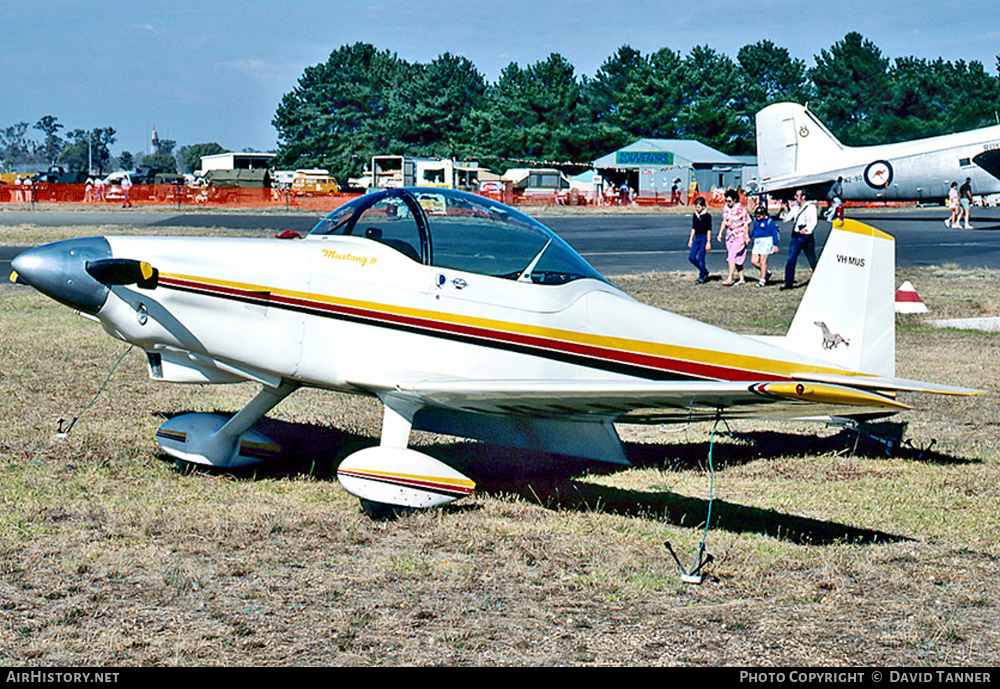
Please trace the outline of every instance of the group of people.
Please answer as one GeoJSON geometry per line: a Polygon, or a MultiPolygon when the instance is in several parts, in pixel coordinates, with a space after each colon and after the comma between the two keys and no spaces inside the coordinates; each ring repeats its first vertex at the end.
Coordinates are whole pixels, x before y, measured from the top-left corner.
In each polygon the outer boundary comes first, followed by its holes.
{"type": "MultiPolygon", "coordinates": [[[[726,245],[728,274],[722,285],[729,286],[746,284],[744,266],[748,252],[752,265],[759,270],[758,286],[764,287],[772,275],[768,267],[769,256],[778,252],[779,234],[777,226],[764,204],[758,205],[751,220],[749,212],[740,204],[738,192],[729,189],[725,195],[723,215],[716,241],[726,245]]],[[[794,206],[783,201],[781,219],[793,225],[782,289],[791,289],[794,285],[795,270],[799,255],[804,254],[811,268],[815,268],[816,262],[814,233],[818,220],[816,205],[807,200],[803,190],[795,192],[794,206]]],[[[712,223],[704,198],[696,198],[688,245],[689,249],[689,261],[700,271],[695,284],[704,284],[708,279],[709,273],[706,266],[706,252],[711,249],[712,223]]]]}
{"type": "Polygon", "coordinates": [[[965,182],[960,188],[957,181],[952,182],[949,194],[948,204],[951,211],[950,217],[945,220],[945,226],[953,228],[961,228],[963,219],[964,219],[964,229],[973,229],[970,223],[970,215],[973,198],[971,186],[971,178],[968,176],[965,182]]]}

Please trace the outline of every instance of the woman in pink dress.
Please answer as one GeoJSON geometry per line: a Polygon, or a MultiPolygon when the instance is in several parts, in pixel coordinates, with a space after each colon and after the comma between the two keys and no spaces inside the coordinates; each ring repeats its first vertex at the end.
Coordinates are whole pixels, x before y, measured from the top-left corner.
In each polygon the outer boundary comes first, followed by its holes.
{"type": "Polygon", "coordinates": [[[748,212],[739,202],[739,197],[737,191],[729,189],[725,193],[725,207],[718,237],[718,241],[722,243],[724,230],[727,251],[728,277],[722,284],[727,286],[745,284],[743,269],[749,241],[749,228],[751,224],[751,219],[748,212]],[[733,279],[738,273],[738,280],[733,279]]]}
{"type": "Polygon", "coordinates": [[[958,228],[961,211],[958,185],[957,181],[952,183],[949,192],[948,204],[951,214],[944,224],[948,227],[958,228]]]}

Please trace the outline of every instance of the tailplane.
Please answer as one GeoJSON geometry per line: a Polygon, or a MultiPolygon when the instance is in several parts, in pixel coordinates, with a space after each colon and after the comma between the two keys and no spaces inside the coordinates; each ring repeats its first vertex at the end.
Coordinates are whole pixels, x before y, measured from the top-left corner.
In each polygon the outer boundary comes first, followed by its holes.
{"type": "Polygon", "coordinates": [[[787,348],[859,373],[888,377],[895,376],[895,306],[894,297],[895,245],[892,236],[852,219],[835,222],[812,277],[783,343],[787,348]]]}

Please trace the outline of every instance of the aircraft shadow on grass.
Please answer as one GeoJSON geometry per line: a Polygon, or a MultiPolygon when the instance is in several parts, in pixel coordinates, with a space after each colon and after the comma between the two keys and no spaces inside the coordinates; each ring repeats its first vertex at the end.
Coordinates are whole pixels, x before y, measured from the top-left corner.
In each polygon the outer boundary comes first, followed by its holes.
{"type": "MultiPolygon", "coordinates": [[[[499,496],[514,495],[550,509],[608,513],[658,518],[675,526],[703,528],[710,501],[666,491],[639,491],[599,485],[579,477],[621,472],[624,466],[481,443],[458,440],[424,445],[422,450],[476,479],[478,492],[499,496]]],[[[326,426],[264,419],[256,427],[283,447],[281,457],[268,464],[226,472],[244,478],[274,478],[304,474],[318,480],[335,480],[338,463],[355,451],[378,444],[378,439],[326,426]]],[[[807,461],[814,457],[838,454],[872,458],[887,457],[884,438],[902,434],[903,423],[878,423],[881,440],[848,429],[827,437],[768,431],[733,434],[713,447],[713,463],[716,470],[739,466],[771,455],[807,461]]],[[[838,543],[873,544],[911,540],[904,536],[714,499],[711,508],[711,528],[737,533],[757,533],[800,544],[827,545],[838,543]]],[[[652,444],[625,443],[626,454],[634,467],[679,470],[697,467],[704,470],[707,490],[709,442],[688,443],[652,444]]],[[[969,461],[927,449],[908,448],[899,453],[916,461],[945,464],[964,463],[969,461]]],[[[476,508],[460,503],[441,507],[447,511],[461,511],[476,508]]],[[[164,453],[161,459],[175,461],[164,453]]]]}

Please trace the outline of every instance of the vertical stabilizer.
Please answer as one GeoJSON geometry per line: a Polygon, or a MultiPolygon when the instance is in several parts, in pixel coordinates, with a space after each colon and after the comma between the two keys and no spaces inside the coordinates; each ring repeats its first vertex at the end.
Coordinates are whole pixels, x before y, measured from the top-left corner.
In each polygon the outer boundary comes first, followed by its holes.
{"type": "Polygon", "coordinates": [[[890,235],[857,221],[846,220],[835,223],[784,342],[784,346],[795,351],[857,372],[890,377],[895,376],[895,320],[894,291],[895,253],[894,239],[890,235]]]}
{"type": "Polygon", "coordinates": [[[756,136],[758,163],[761,178],[765,183],[793,175],[807,175],[836,167],[836,161],[846,149],[813,114],[800,104],[785,102],[771,105],[756,113],[756,136]]]}

